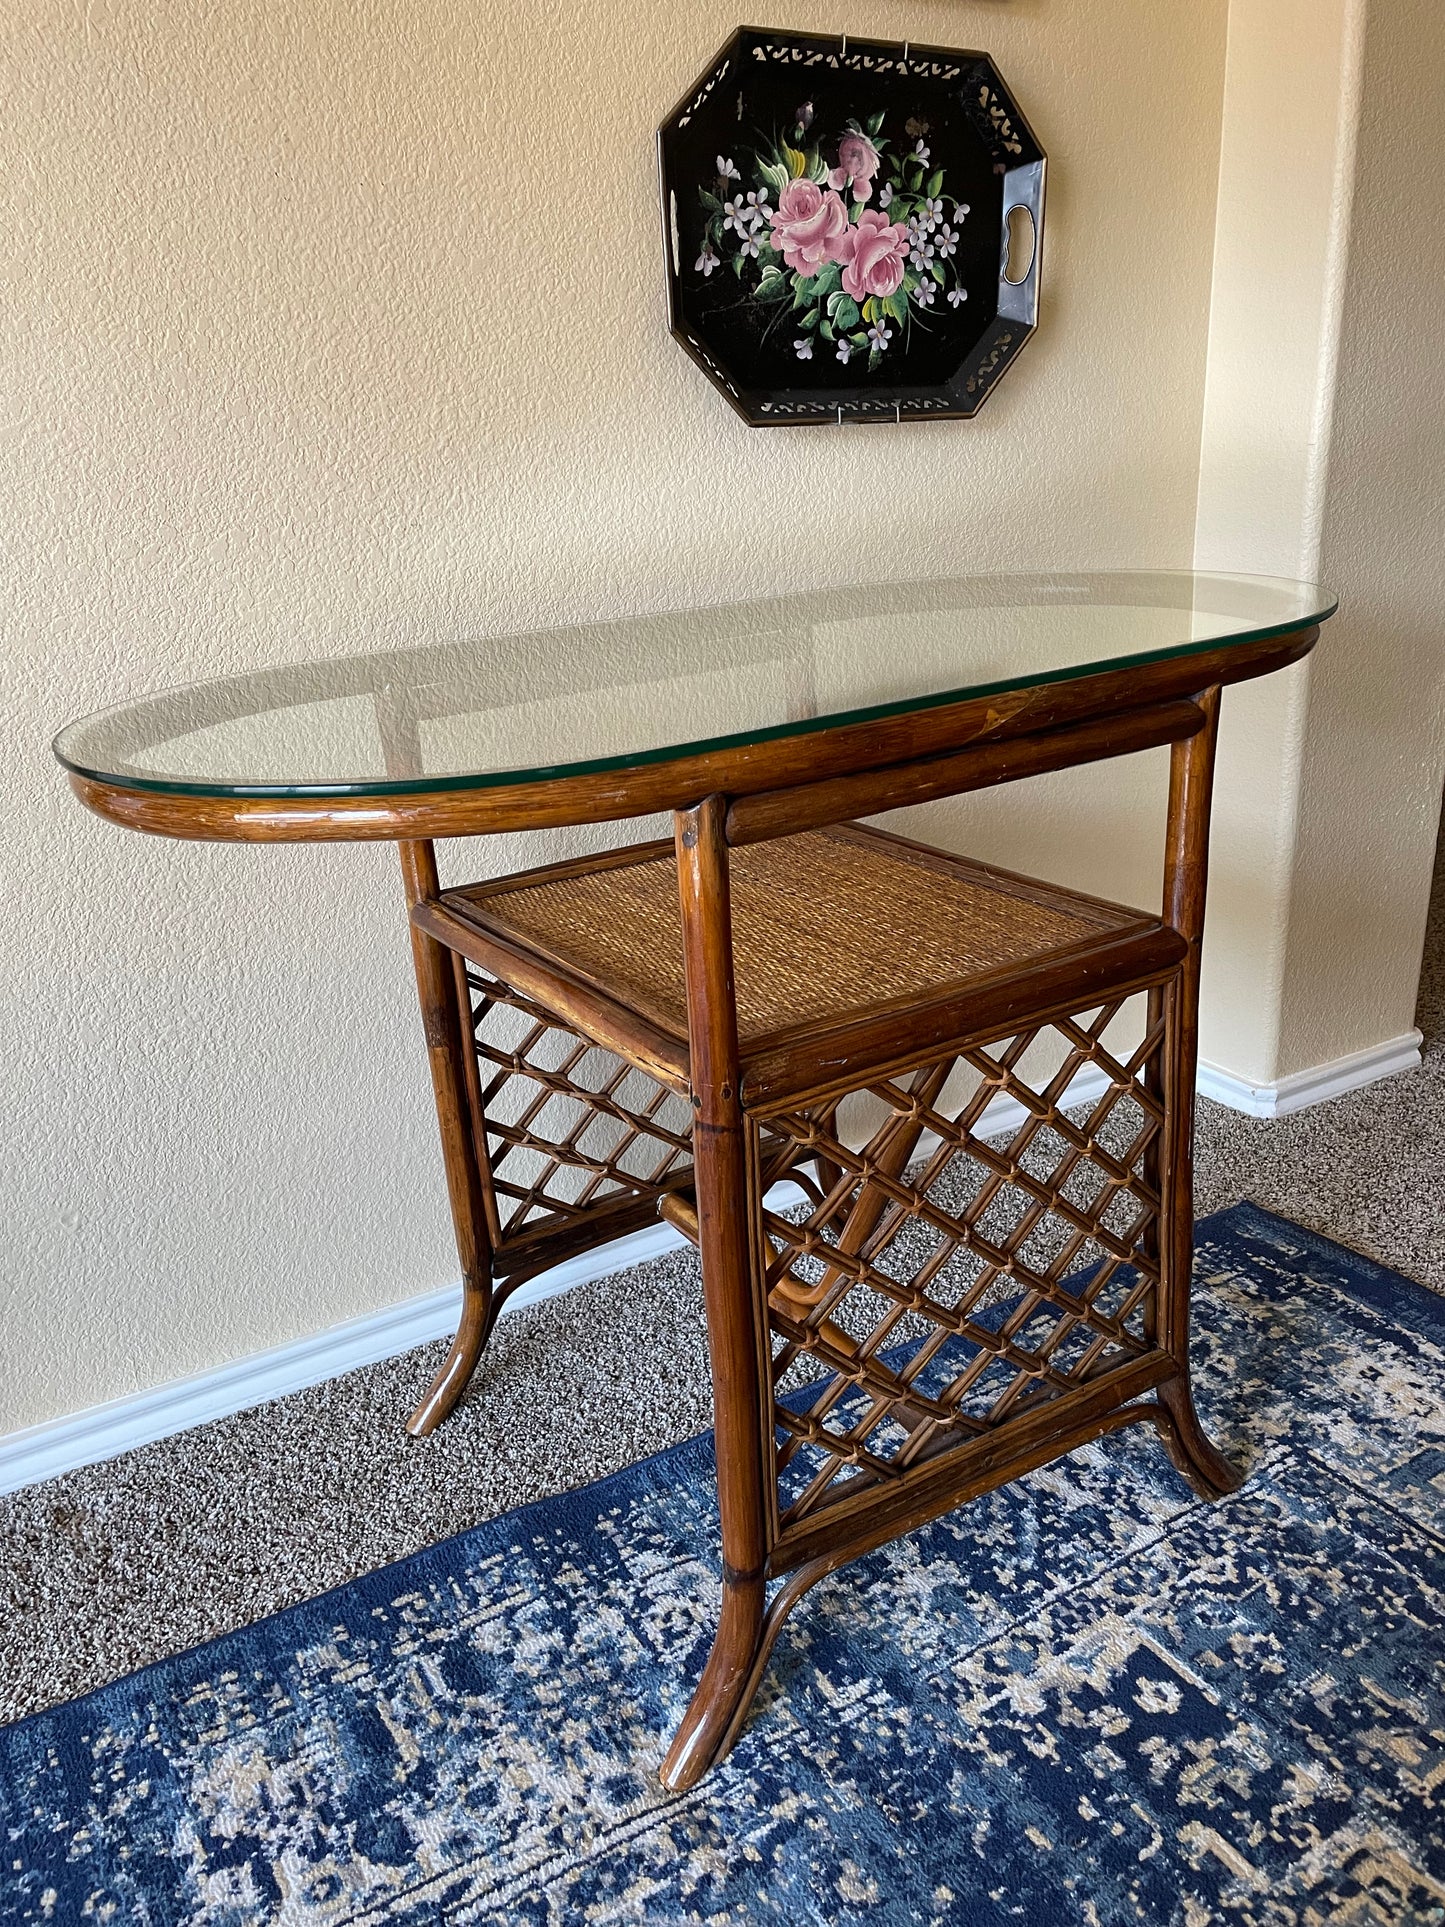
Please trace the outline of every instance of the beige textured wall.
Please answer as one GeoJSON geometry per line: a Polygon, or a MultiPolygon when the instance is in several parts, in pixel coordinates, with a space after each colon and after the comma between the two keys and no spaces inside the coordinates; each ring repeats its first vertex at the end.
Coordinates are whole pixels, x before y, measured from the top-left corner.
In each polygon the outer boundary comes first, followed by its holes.
{"type": "Polygon", "coordinates": [[[1342,608],[1306,665],[1226,697],[1202,1013],[1202,1054],[1243,1078],[1266,1084],[1411,1032],[1445,764],[1445,643],[1441,623],[1445,442],[1445,236],[1438,213],[1445,187],[1438,118],[1445,79],[1445,16],[1422,0],[1231,0],[1196,556],[1201,565],[1317,576],[1341,592],[1342,608]]]}
{"type": "MultiPolygon", "coordinates": [[[[1320,533],[1341,297],[1353,185],[1353,145],[1364,0],[1230,0],[1196,550],[1198,566],[1321,579],[1320,533]]],[[[1309,664],[1227,693],[1223,706],[1201,1012],[1201,1056],[1254,1083],[1277,1078],[1288,903],[1296,828],[1300,749],[1309,664]]],[[[1320,646],[1335,647],[1333,623],[1320,646]]]]}
{"type": "MultiPolygon", "coordinates": [[[[0,1431],[238,1357],[454,1277],[393,857],[386,848],[271,850],[169,845],[107,827],[79,810],[48,759],[47,737],[71,713],[174,681],[298,656],[859,577],[1009,566],[1188,564],[1193,535],[1223,52],[1224,0],[813,5],[798,23],[991,48],[1051,152],[1044,329],[976,424],[765,434],[743,428],[665,336],[651,130],[724,35],[730,18],[699,4],[283,4],[12,0],[4,11],[0,191],[0,524],[6,900],[0,971],[6,1002],[0,1431]]],[[[1153,892],[1158,758],[1113,781],[1092,772],[949,814],[948,825],[990,853],[1059,870],[1075,843],[1081,881],[1121,894],[1153,892]]],[[[473,868],[512,860],[505,849],[463,853],[473,868]]]]}
{"type": "Polygon", "coordinates": [[[1445,771],[1445,223],[1445,148],[1440,138],[1445,82],[1445,15],[1432,0],[1372,0],[1365,29],[1355,185],[1322,536],[1322,573],[1345,590],[1345,606],[1309,676],[1287,956],[1281,998],[1281,1075],[1401,1035],[1412,1027],[1445,771]]]}

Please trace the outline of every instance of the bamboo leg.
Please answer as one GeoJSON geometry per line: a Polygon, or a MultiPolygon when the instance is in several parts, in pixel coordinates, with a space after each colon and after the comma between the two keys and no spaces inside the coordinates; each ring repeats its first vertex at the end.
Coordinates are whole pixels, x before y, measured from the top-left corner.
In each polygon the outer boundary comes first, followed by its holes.
{"type": "Polygon", "coordinates": [[[763,1470],[760,1389],[750,1258],[751,1235],[743,1117],[740,1100],[726,845],[723,836],[725,800],[716,796],[675,817],[689,1014],[696,1196],[714,1402],[723,1589],[720,1620],[708,1661],[661,1769],[663,1784],[675,1792],[693,1786],[728,1747],[757,1683],[763,1649],[767,1523],[763,1470]]]}
{"type": "Polygon", "coordinates": [[[1206,892],[1212,782],[1221,690],[1213,688],[1198,699],[1207,723],[1198,733],[1172,747],[1164,896],[1164,918],[1188,940],[1189,952],[1169,993],[1171,1016],[1166,1074],[1167,1138],[1162,1170],[1165,1217],[1157,1340],[1177,1361],[1178,1376],[1160,1386],[1161,1431],[1173,1462],[1201,1497],[1218,1498],[1239,1486],[1244,1474],[1225,1459],[1205,1434],[1194,1406],[1190,1380],[1189,1318],[1193,1257],[1193,1156],[1200,964],[1206,892]]]}
{"type": "Polygon", "coordinates": [[[1200,1498],[1213,1501],[1225,1497],[1242,1485],[1244,1472],[1224,1457],[1205,1432],[1195,1408],[1190,1381],[1186,1374],[1159,1386],[1160,1411],[1157,1415],[1162,1440],[1173,1464],[1200,1498]]]}
{"type": "MultiPolygon", "coordinates": [[[[431,1433],[452,1411],[464,1393],[490,1332],[494,1314],[490,1244],[485,1208],[485,1193],[468,1106],[465,1059],[467,1048],[451,953],[412,925],[411,940],[463,1286],[463,1308],[459,1326],[440,1371],[407,1422],[407,1432],[418,1437],[431,1433]]],[[[404,842],[399,845],[408,906],[437,894],[439,885],[432,843],[404,842]]]]}
{"type": "MultiPolygon", "coordinates": [[[[1147,992],[1146,1031],[1152,1032],[1163,1018],[1165,1025],[1164,1043],[1144,1070],[1144,1083],[1161,1107],[1163,1119],[1160,1130],[1147,1147],[1143,1159],[1143,1177],[1160,1201],[1160,1212],[1146,1228],[1140,1241],[1145,1253],[1157,1266],[1162,1288],[1163,1267],[1161,1260],[1168,1236],[1164,1220],[1169,1210],[1165,1196],[1164,1177],[1168,1133],[1171,1127],[1166,1059],[1172,1046],[1172,1006],[1167,1003],[1167,987],[1158,984],[1147,992]]],[[[1143,1316],[1146,1334],[1152,1345],[1159,1342],[1160,1314],[1159,1292],[1145,1299],[1143,1316]]]]}

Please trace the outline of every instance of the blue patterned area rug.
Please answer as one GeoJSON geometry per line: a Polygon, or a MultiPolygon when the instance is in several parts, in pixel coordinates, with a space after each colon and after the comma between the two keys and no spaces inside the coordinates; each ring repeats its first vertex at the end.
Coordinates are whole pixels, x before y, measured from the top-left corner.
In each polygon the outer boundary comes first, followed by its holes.
{"type": "Polygon", "coordinates": [[[709,1440],[696,1440],[587,1489],[500,1519],[313,1601],[0,1733],[0,1921],[204,1927],[577,1923],[1046,1923],[1389,1927],[1445,1920],[1445,1300],[1247,1204],[1200,1227],[1197,1332],[1202,1405],[1227,1448],[1252,1462],[1247,1485],[1219,1507],[1195,1501],[1144,1427],[1083,1451],[880,1552],[815,1589],[786,1626],[759,1706],[728,1762],[680,1799],[663,1794],[654,1769],[705,1652],[716,1601],[709,1440]]]}

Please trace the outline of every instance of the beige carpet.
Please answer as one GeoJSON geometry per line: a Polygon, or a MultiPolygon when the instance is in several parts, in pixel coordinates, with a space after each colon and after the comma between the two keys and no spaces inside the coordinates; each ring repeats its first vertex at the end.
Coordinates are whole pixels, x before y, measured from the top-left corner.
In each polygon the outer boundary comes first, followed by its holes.
{"type": "MultiPolygon", "coordinates": [[[[431,1441],[407,1440],[400,1423],[440,1360],[442,1347],[430,1347],[0,1501],[0,1722],[17,1718],[336,1585],[504,1510],[591,1480],[708,1427],[710,1419],[700,1288],[694,1259],[682,1254],[597,1283],[502,1321],[465,1404],[431,1441]]],[[[1427,1037],[1423,1069],[1279,1122],[1252,1121],[1201,1100],[1197,1199],[1201,1215],[1248,1197],[1445,1291],[1445,862],[1439,863],[1418,1020],[1427,1037]]]]}

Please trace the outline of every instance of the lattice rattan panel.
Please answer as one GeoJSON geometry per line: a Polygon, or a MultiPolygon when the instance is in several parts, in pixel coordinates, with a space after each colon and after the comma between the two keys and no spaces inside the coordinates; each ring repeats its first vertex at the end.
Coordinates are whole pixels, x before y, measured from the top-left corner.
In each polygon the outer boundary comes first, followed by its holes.
{"type": "Polygon", "coordinates": [[[1104,1034],[1124,1028],[1120,1002],[1038,1026],[863,1087],[876,1124],[861,1150],[850,1149],[837,1105],[770,1116],[767,1128],[823,1174],[821,1198],[804,1213],[764,1211],[779,1517],[784,1532],[869,1486],[897,1482],[915,1467],[1149,1352],[1159,1278],[1160,1198],[1155,1169],[1164,1117],[1161,1090],[1167,995],[1157,991],[1134,1002],[1145,1032],[1137,1047],[1115,1054],[1104,1034]],[[1081,1122],[1059,1109],[1070,1083],[1091,1066],[1108,1084],[1081,1122]],[[1002,1096],[1022,1105],[1026,1119],[1003,1140],[978,1135],[989,1106],[1002,1096]]]}
{"type": "Polygon", "coordinates": [[[605,1204],[631,1198],[654,1200],[686,1179],[691,1169],[691,1110],[686,1098],[571,1029],[528,997],[473,969],[466,971],[491,1178],[502,1237],[580,1224],[605,1204]]]}

